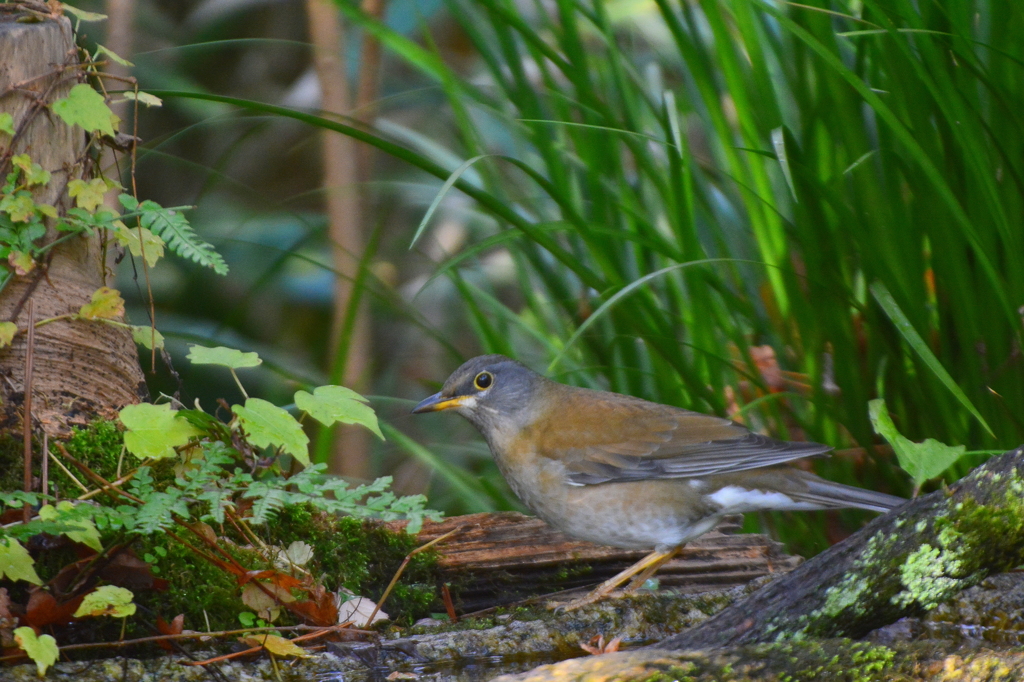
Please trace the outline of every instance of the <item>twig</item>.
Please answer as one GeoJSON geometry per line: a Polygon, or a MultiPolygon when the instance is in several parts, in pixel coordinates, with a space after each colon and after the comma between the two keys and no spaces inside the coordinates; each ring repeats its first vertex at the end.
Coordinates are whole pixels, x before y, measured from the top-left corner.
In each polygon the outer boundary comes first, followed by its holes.
{"type": "Polygon", "coordinates": [[[143,500],[117,487],[95,472],[85,464],[72,456],[61,443],[57,443],[56,445],[62,456],[73,464],[77,468],[95,483],[102,487],[98,492],[107,492],[124,497],[139,504],[144,504],[143,500]]]}
{"type": "MultiPolygon", "coordinates": [[[[356,630],[346,627],[351,623],[344,623],[338,625],[320,629],[316,632],[298,636],[290,640],[293,643],[310,640],[344,629],[348,631],[363,632],[373,633],[372,631],[356,630]]],[[[203,666],[212,663],[224,661],[258,652],[264,649],[262,645],[250,649],[213,658],[204,661],[188,662],[182,662],[181,665],[196,666],[203,666]]]]}
{"type": "MultiPolygon", "coordinates": [[[[246,539],[256,547],[267,549],[267,545],[249,529],[242,519],[237,517],[229,508],[225,508],[225,516],[236,529],[242,537],[246,539]]],[[[270,560],[270,557],[264,556],[265,559],[270,560]]]]}
{"type": "MultiPolygon", "coordinates": [[[[23,426],[24,460],[24,467],[23,478],[24,492],[28,493],[32,492],[32,392],[35,308],[33,299],[29,299],[28,304],[28,330],[26,345],[23,403],[24,407],[23,426]]],[[[23,522],[28,523],[31,517],[31,506],[26,502],[23,506],[23,522]]]]}
{"type": "MultiPolygon", "coordinates": [[[[117,480],[111,483],[111,486],[118,487],[131,480],[138,473],[138,469],[134,469],[117,480]]],[[[84,501],[90,499],[103,491],[103,489],[101,488],[90,491],[87,488],[85,494],[76,498],[80,501],[84,501]]]]}
{"type": "Polygon", "coordinates": [[[228,563],[222,561],[213,555],[209,554],[198,548],[192,545],[179,536],[170,531],[164,531],[166,535],[194,553],[225,572],[225,573],[234,574],[231,567],[228,563]]]}
{"type": "MultiPolygon", "coordinates": [[[[47,454],[70,479],[77,485],[90,497],[102,491],[100,490],[96,490],[90,491],[51,451],[47,450],[47,454]]],[[[88,497],[83,497],[82,499],[88,499],[88,497]]],[[[57,447],[61,447],[59,443],[57,447]]]]}
{"type": "Polygon", "coordinates": [[[44,495],[48,495],[49,491],[49,458],[48,435],[44,428],[42,434],[43,440],[41,458],[41,491],[44,495]]]}
{"type": "Polygon", "coordinates": [[[374,618],[392,591],[408,564],[414,556],[428,549],[438,543],[462,531],[464,527],[460,526],[414,549],[406,555],[398,569],[387,587],[379,601],[367,619],[363,627],[369,627],[372,623],[374,618]]]}

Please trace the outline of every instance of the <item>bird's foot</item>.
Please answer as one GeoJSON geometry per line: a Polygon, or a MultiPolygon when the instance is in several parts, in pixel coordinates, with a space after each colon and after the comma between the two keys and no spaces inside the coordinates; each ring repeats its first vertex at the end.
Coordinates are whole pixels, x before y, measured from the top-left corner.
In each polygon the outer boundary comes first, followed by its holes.
{"type": "Polygon", "coordinates": [[[676,555],[680,550],[682,546],[678,546],[665,551],[656,550],[637,563],[602,583],[590,593],[581,598],[565,603],[548,603],[547,608],[562,612],[568,612],[599,601],[609,595],[625,582],[634,579],[626,592],[631,592],[644,584],[658,569],[662,565],[676,555]]]}

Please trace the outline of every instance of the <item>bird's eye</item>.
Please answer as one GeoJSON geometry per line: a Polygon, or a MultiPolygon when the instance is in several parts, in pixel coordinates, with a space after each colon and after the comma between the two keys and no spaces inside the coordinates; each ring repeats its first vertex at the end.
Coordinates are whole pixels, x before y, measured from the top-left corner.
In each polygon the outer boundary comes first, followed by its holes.
{"type": "Polygon", "coordinates": [[[488,372],[481,372],[474,378],[474,386],[479,390],[484,390],[492,385],[494,378],[492,374],[488,372]]]}

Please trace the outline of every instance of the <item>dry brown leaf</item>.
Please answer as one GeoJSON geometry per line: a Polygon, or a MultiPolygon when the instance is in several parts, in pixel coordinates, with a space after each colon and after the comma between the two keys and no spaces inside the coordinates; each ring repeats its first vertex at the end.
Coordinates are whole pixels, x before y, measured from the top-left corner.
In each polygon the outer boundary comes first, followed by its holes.
{"type": "MultiPolygon", "coordinates": [[[[175,635],[183,633],[184,614],[179,614],[168,624],[162,617],[158,617],[156,623],[158,631],[163,635],[175,635]]],[[[157,641],[158,646],[167,651],[173,651],[171,643],[167,641],[157,641]]]]}
{"type": "Polygon", "coordinates": [[[599,635],[594,637],[590,640],[590,644],[580,644],[581,649],[593,655],[598,655],[617,652],[621,643],[621,636],[613,639],[606,644],[603,639],[603,635],[599,635]]]}
{"type": "Polygon", "coordinates": [[[260,581],[259,583],[253,582],[248,583],[243,587],[241,598],[244,604],[256,611],[257,616],[269,622],[273,622],[279,614],[279,608],[282,604],[286,604],[296,600],[287,589],[272,584],[260,581]]]}

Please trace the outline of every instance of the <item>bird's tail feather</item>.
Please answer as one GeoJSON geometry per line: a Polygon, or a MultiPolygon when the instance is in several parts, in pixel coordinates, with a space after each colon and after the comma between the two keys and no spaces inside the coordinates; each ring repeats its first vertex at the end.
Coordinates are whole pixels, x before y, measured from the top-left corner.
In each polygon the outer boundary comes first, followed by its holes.
{"type": "Polygon", "coordinates": [[[788,495],[797,501],[815,504],[824,509],[857,508],[877,512],[886,512],[904,503],[905,499],[896,496],[832,482],[810,475],[805,479],[806,489],[798,491],[787,491],[788,495]]]}

